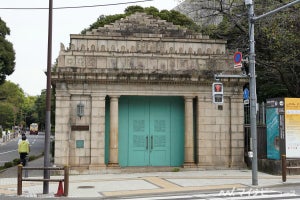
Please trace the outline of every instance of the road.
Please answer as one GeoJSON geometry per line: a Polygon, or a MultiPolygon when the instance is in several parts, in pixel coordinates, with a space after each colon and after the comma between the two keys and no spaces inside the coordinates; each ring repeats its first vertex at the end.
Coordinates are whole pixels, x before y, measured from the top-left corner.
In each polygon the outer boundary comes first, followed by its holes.
{"type": "MultiPolygon", "coordinates": [[[[10,141],[0,145],[0,166],[2,166],[6,163],[4,162],[10,162],[17,158],[19,158],[19,155],[17,149],[18,144],[17,146],[18,140],[22,137],[18,136],[20,137],[15,138],[10,141]]],[[[41,155],[41,154],[44,150],[44,136],[45,136],[43,132],[39,132],[39,134],[37,135],[29,135],[29,131],[28,133],[27,131],[26,136],[30,143],[30,152],[29,156],[35,155],[36,156],[41,155]]]]}
{"type": "MultiPolygon", "coordinates": [[[[275,188],[261,188],[257,187],[241,188],[235,188],[228,190],[218,190],[198,191],[194,191],[179,193],[165,193],[154,195],[128,196],[121,196],[112,198],[106,197],[101,197],[93,198],[95,197],[87,198],[79,198],[63,197],[64,200],[78,199],[83,200],[97,200],[101,199],[110,200],[225,200],[270,200],[295,199],[299,200],[300,198],[299,189],[298,192],[294,190],[290,190],[288,186],[279,186],[275,188]]],[[[0,199],[2,197],[8,200],[18,200],[23,199],[29,199],[25,197],[6,197],[0,195],[0,199]]],[[[48,197],[50,198],[44,197],[42,198],[45,200],[61,199],[62,198],[48,197]]],[[[299,185],[298,185],[294,188],[299,188],[299,185]]]]}

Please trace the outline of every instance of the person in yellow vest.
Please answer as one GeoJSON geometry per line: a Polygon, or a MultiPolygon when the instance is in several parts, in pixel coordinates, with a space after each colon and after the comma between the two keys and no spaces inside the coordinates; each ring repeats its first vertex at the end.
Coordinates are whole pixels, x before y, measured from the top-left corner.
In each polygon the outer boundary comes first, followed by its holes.
{"type": "Polygon", "coordinates": [[[21,163],[24,167],[26,164],[26,157],[29,153],[30,151],[29,143],[25,135],[22,135],[22,141],[19,142],[18,146],[18,150],[20,157],[20,165],[21,163]]]}

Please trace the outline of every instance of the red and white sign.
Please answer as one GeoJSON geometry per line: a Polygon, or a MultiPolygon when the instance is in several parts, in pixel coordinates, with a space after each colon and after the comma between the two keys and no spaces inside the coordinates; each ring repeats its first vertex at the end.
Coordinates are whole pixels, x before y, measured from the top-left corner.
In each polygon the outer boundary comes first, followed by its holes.
{"type": "Polygon", "coordinates": [[[234,68],[241,68],[242,66],[242,53],[240,52],[235,52],[234,57],[234,68]]]}

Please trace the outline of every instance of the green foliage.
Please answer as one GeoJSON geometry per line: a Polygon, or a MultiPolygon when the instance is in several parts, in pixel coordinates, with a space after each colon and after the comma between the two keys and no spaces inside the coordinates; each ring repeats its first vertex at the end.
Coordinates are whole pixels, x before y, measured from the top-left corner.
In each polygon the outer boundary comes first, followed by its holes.
{"type": "Polygon", "coordinates": [[[29,156],[28,160],[31,161],[32,161],[38,158],[38,157],[34,155],[30,155],[32,156],[29,156]]]}
{"type": "Polygon", "coordinates": [[[126,8],[125,11],[126,16],[133,14],[137,12],[144,12],[144,8],[140,6],[130,6],[126,8]]]}
{"type": "Polygon", "coordinates": [[[4,167],[5,168],[9,168],[13,166],[13,163],[11,162],[5,162],[4,167]]]}
{"type": "Polygon", "coordinates": [[[114,23],[115,21],[130,15],[136,12],[144,12],[149,15],[153,15],[155,17],[171,22],[176,25],[182,26],[195,31],[199,31],[200,27],[191,19],[177,11],[171,10],[172,11],[165,10],[159,11],[157,8],[153,7],[148,7],[144,8],[140,6],[130,6],[125,9],[125,14],[108,15],[108,16],[101,15],[97,20],[95,23],[91,24],[89,28],[82,31],[81,34],[85,34],[88,31],[90,31],[99,27],[104,27],[104,25],[114,23]]]}
{"type": "Polygon", "coordinates": [[[10,29],[7,27],[5,22],[0,18],[0,85],[4,83],[5,80],[7,75],[11,75],[14,71],[15,63],[15,51],[14,51],[12,43],[10,42],[6,39],[6,35],[9,35],[10,33],[10,29]]]}
{"type": "MultiPolygon", "coordinates": [[[[257,93],[259,102],[263,101],[268,98],[279,97],[300,97],[300,33],[300,13],[299,11],[300,5],[296,5],[265,18],[260,19],[255,25],[255,34],[257,86],[257,93]]],[[[234,51],[239,49],[243,54],[244,58],[248,56],[249,51],[248,18],[247,11],[242,1],[237,1],[241,4],[233,4],[229,12],[224,9],[222,13],[224,17],[222,22],[217,26],[211,26],[203,27],[202,32],[210,35],[211,38],[225,39],[228,43],[228,48],[234,51]]],[[[255,3],[255,12],[257,16],[280,7],[290,1],[274,0],[257,0],[255,3]]]]}
{"type": "MultiPolygon", "coordinates": [[[[45,123],[46,103],[46,90],[42,91],[41,96],[25,96],[23,90],[17,85],[9,81],[5,81],[4,84],[0,85],[0,96],[6,98],[0,102],[0,125],[2,125],[4,129],[10,128],[14,126],[28,127],[31,123],[35,122],[41,124],[43,128],[45,123]]],[[[52,115],[54,115],[54,110],[55,106],[53,103],[55,98],[54,94],[52,94],[52,115]]],[[[52,120],[50,124],[54,124],[54,120],[52,120]]]]}
{"type": "Polygon", "coordinates": [[[85,29],[80,33],[84,34],[88,31],[95,29],[99,27],[104,27],[104,25],[110,24],[116,21],[117,20],[118,20],[125,17],[125,15],[123,14],[120,14],[116,15],[110,15],[106,16],[102,15],[98,18],[96,22],[91,25],[90,26],[88,29],[85,29]]]}
{"type": "Polygon", "coordinates": [[[18,165],[20,163],[20,159],[18,158],[17,158],[12,161],[13,165],[14,166],[18,165]]]}
{"type": "Polygon", "coordinates": [[[17,85],[9,81],[5,81],[4,84],[0,85],[0,96],[4,97],[5,99],[6,100],[0,102],[0,107],[3,107],[0,112],[1,119],[0,120],[0,124],[5,128],[9,128],[14,125],[19,124],[20,118],[20,112],[25,99],[24,93],[22,89],[17,85]]]}
{"type": "Polygon", "coordinates": [[[174,168],[173,167],[172,172],[179,172],[180,170],[180,168],[174,168]]]}
{"type": "Polygon", "coordinates": [[[15,120],[14,113],[14,105],[8,102],[0,102],[0,124],[2,125],[3,129],[11,128],[14,124],[14,118],[15,120]]]}

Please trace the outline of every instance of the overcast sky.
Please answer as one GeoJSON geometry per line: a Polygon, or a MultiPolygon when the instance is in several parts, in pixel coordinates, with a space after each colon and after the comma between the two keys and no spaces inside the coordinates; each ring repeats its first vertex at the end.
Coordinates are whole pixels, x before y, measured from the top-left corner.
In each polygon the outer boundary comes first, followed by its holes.
{"type": "MultiPolygon", "coordinates": [[[[46,77],[45,73],[47,69],[47,56],[48,34],[48,9],[0,9],[0,16],[12,32],[7,38],[12,43],[16,53],[16,61],[15,72],[6,79],[20,86],[26,94],[35,96],[40,94],[43,89],[46,89],[46,77]]],[[[94,23],[100,15],[110,15],[124,13],[125,8],[129,6],[138,5],[145,7],[154,6],[160,10],[165,9],[170,10],[178,4],[178,0],[157,0],[126,4],[122,4],[128,2],[136,2],[140,0],[53,0],[53,8],[61,7],[86,6],[116,4],[121,3],[120,5],[112,5],[86,8],[66,9],[53,9],[52,64],[58,56],[61,42],[67,47],[70,40],[70,34],[79,34],[84,28],[88,28],[90,24],[94,23]]],[[[0,8],[48,8],[50,2],[46,0],[1,0],[0,8]]]]}

